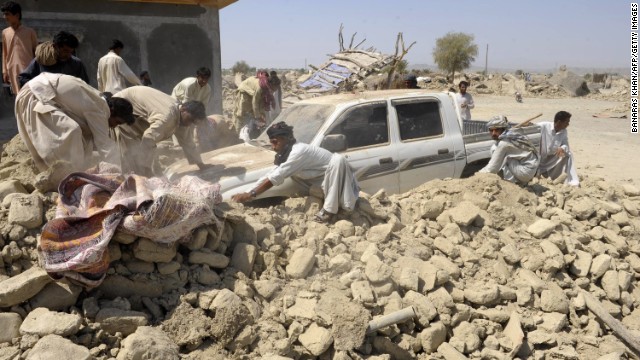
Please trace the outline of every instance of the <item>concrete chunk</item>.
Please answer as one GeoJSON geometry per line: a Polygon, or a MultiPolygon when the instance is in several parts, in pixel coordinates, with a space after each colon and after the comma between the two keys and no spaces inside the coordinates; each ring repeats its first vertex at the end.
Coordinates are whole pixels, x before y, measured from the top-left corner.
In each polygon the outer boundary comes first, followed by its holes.
{"type": "Polygon", "coordinates": [[[315,256],[314,252],[310,249],[306,248],[299,248],[292,255],[286,268],[286,273],[291,277],[297,279],[305,278],[312,269],[315,263],[315,256]]]}
{"type": "Polygon", "coordinates": [[[8,222],[12,224],[17,224],[23,226],[28,229],[36,228],[42,225],[43,221],[43,206],[42,199],[36,195],[29,195],[27,196],[22,196],[13,198],[9,212],[8,222]]]}
{"type": "Polygon", "coordinates": [[[449,213],[453,221],[457,224],[461,226],[468,226],[473,223],[480,213],[480,208],[471,202],[469,201],[462,201],[455,207],[449,210],[449,213]]]}
{"type": "Polygon", "coordinates": [[[19,330],[22,323],[22,319],[20,315],[11,311],[6,313],[0,313],[0,329],[3,329],[0,332],[0,344],[2,343],[11,342],[12,339],[20,336],[19,330]]]}
{"type": "Polygon", "coordinates": [[[233,254],[231,260],[231,265],[236,269],[242,272],[246,275],[250,275],[251,274],[256,256],[257,256],[258,250],[255,246],[248,244],[242,243],[238,243],[233,250],[233,254]]]}
{"type": "Polygon", "coordinates": [[[87,348],[73,343],[73,342],[58,335],[52,334],[41,338],[29,352],[25,360],[59,360],[63,359],[86,360],[92,359],[93,357],[87,348]]]}
{"type": "Polygon", "coordinates": [[[45,308],[37,308],[29,313],[20,327],[20,332],[22,335],[29,334],[37,335],[42,337],[51,334],[63,336],[68,336],[76,334],[79,330],[82,323],[82,319],[80,315],[76,314],[70,314],[59,312],[51,311],[45,308]]]}
{"type": "Polygon", "coordinates": [[[537,238],[541,239],[546,237],[553,232],[557,224],[553,221],[545,219],[539,219],[528,227],[527,230],[530,234],[537,238]]]}
{"type": "Polygon", "coordinates": [[[315,356],[319,356],[325,352],[330,347],[333,342],[333,338],[330,331],[324,328],[319,326],[315,323],[312,323],[307,330],[303,333],[298,338],[300,342],[311,354],[315,356]]]}
{"type": "Polygon", "coordinates": [[[52,280],[46,272],[46,271],[36,266],[35,266],[23,272],[18,275],[0,282],[0,307],[10,307],[21,303],[31,298],[44,288],[52,280]]]}

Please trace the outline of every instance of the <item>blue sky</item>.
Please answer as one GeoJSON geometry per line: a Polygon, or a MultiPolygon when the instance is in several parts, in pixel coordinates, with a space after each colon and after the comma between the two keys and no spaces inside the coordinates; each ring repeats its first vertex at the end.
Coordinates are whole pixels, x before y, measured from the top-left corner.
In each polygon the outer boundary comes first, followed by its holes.
{"type": "Polygon", "coordinates": [[[432,53],[436,39],[450,32],[462,32],[474,35],[479,51],[474,66],[484,67],[487,43],[489,46],[488,67],[529,70],[548,69],[564,64],[570,67],[597,68],[628,67],[630,53],[630,2],[618,0],[589,0],[579,1],[557,0],[516,1],[502,0],[473,1],[381,0],[240,0],[220,11],[220,25],[223,68],[230,68],[236,61],[243,60],[252,66],[270,68],[302,68],[306,63],[320,65],[327,60],[327,55],[338,51],[338,30],[342,22],[345,47],[355,31],[356,43],[366,38],[363,48],[372,46],[383,52],[394,53],[397,32],[403,32],[405,43],[417,42],[405,58],[412,64],[433,64],[432,53]]]}

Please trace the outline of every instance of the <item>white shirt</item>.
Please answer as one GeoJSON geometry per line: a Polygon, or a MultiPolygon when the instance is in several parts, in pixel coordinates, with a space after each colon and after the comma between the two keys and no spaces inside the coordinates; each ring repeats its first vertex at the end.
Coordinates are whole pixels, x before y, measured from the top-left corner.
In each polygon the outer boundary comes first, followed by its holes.
{"type": "Polygon", "coordinates": [[[181,103],[193,100],[202,102],[206,109],[207,108],[211,95],[211,88],[208,83],[204,86],[200,86],[197,81],[197,77],[189,77],[184,79],[174,87],[171,96],[176,99],[181,103]]]}
{"type": "Polygon", "coordinates": [[[295,176],[301,179],[311,179],[324,176],[326,170],[331,160],[333,154],[325,149],[303,143],[296,142],[292,147],[292,149],[286,161],[269,172],[266,176],[274,186],[282,184],[287,177],[295,176]]]}
{"type": "Polygon", "coordinates": [[[472,97],[468,92],[463,95],[459,93],[456,93],[456,100],[460,110],[460,115],[462,120],[471,120],[471,114],[470,109],[474,109],[475,105],[472,97]],[[466,105],[464,107],[461,105],[466,105]]]}
{"type": "Polygon", "coordinates": [[[541,158],[543,159],[549,156],[554,156],[558,148],[562,148],[566,154],[570,155],[570,151],[568,141],[568,133],[566,128],[556,133],[553,122],[541,122],[536,124],[539,125],[541,129],[541,137],[540,150],[541,158]]]}
{"type": "Polygon", "coordinates": [[[101,92],[110,92],[114,94],[126,88],[127,86],[126,81],[133,85],[142,85],[139,79],[127,65],[121,57],[111,50],[110,52],[101,58],[98,63],[97,79],[98,83],[98,90],[101,92]]]}

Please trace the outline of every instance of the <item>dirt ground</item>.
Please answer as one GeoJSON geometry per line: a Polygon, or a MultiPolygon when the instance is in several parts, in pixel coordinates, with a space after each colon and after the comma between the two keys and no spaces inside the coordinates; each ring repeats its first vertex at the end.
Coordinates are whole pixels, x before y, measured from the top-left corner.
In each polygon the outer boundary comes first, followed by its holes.
{"type": "Polygon", "coordinates": [[[568,129],[570,145],[576,160],[578,174],[584,174],[601,177],[608,180],[617,181],[628,181],[640,186],[640,161],[636,158],[640,151],[640,134],[630,134],[629,118],[595,118],[593,114],[617,112],[624,108],[624,102],[599,100],[584,98],[563,98],[559,99],[525,98],[522,103],[517,103],[512,96],[504,96],[473,94],[476,108],[472,110],[472,118],[477,119],[488,119],[495,115],[506,115],[512,122],[519,122],[543,112],[543,116],[533,121],[552,121],[554,115],[557,111],[564,110],[573,114],[571,124],[568,129]]]}

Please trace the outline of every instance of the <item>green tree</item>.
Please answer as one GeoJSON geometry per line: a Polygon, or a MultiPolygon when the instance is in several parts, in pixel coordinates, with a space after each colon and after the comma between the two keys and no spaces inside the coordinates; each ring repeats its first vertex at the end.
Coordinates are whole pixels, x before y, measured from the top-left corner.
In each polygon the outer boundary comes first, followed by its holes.
{"type": "Polygon", "coordinates": [[[252,68],[244,61],[242,60],[237,62],[232,66],[231,70],[233,74],[238,73],[246,74],[250,72],[252,68]]]}
{"type": "Polygon", "coordinates": [[[436,40],[436,45],[433,51],[433,55],[434,61],[440,69],[446,71],[452,82],[456,71],[461,71],[469,67],[474,60],[478,53],[478,46],[473,42],[475,36],[468,34],[451,32],[436,40]]]}

